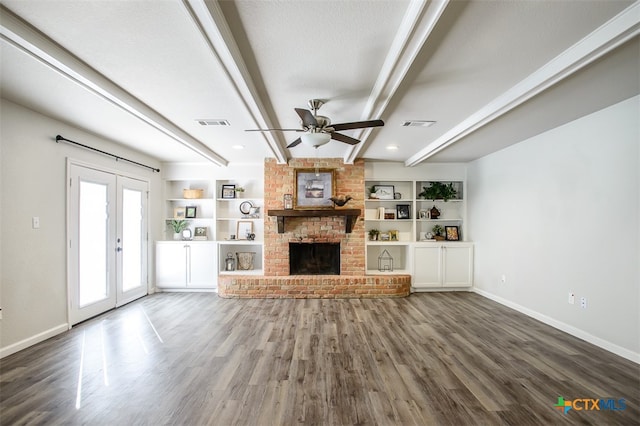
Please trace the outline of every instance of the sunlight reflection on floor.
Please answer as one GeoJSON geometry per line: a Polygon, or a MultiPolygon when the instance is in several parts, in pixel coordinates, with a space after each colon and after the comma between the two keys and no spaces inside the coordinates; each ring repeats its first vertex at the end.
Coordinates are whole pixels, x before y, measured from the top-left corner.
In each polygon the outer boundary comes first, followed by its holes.
{"type": "Polygon", "coordinates": [[[88,323],[83,325],[84,329],[82,333],[75,407],[79,410],[82,406],[83,385],[85,389],[91,384],[96,385],[95,381],[101,375],[101,386],[110,387],[109,370],[135,369],[139,374],[148,368],[153,368],[153,362],[149,360],[149,354],[158,343],[164,344],[163,340],[147,314],[140,305],[137,309],[126,310],[113,321],[108,317],[96,323],[88,323]]]}

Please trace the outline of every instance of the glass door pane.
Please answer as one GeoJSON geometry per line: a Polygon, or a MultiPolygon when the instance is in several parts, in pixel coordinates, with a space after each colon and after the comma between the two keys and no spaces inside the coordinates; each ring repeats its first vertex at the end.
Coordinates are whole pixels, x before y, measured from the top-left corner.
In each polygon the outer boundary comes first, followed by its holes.
{"type": "Polygon", "coordinates": [[[123,293],[127,291],[140,286],[142,282],[142,241],[143,237],[142,218],[142,192],[128,189],[124,189],[122,196],[123,200],[122,211],[123,224],[122,245],[123,266],[122,271],[123,276],[122,281],[122,287],[123,293]]]}
{"type": "Polygon", "coordinates": [[[84,307],[95,302],[106,299],[109,295],[108,266],[107,252],[108,248],[108,234],[109,216],[107,212],[108,206],[108,188],[107,184],[80,181],[79,210],[79,307],[84,307]]]}

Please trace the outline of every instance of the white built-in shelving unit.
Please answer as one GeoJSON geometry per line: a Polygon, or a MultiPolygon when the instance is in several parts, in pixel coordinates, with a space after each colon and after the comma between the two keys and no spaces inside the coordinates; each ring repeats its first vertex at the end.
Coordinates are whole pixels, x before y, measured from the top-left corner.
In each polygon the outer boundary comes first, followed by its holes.
{"type": "Polygon", "coordinates": [[[184,291],[189,289],[202,290],[217,288],[217,275],[222,274],[262,274],[264,262],[264,199],[263,168],[256,165],[225,168],[225,176],[220,176],[218,172],[210,167],[186,165],[167,165],[169,170],[163,182],[165,240],[156,242],[156,285],[159,289],[184,291]],[[176,208],[195,207],[196,216],[192,218],[185,218],[194,238],[189,241],[175,240],[170,222],[175,216],[176,208]],[[253,269],[245,270],[225,271],[225,261],[229,252],[234,256],[242,252],[254,253],[253,269]],[[235,192],[231,198],[225,197],[222,192],[223,185],[233,185],[244,188],[244,192],[235,192]],[[184,198],[183,189],[202,189],[202,196],[198,198],[184,198]],[[245,227],[249,226],[255,239],[247,239],[247,235],[238,235],[238,223],[245,227]],[[206,228],[207,239],[203,241],[196,238],[196,228],[206,228]],[[254,215],[242,213],[241,208],[246,211],[249,205],[260,209],[254,215]]]}
{"type": "Polygon", "coordinates": [[[216,230],[215,234],[219,245],[219,273],[223,275],[230,274],[240,274],[245,275],[254,274],[261,275],[263,271],[264,218],[264,195],[262,175],[259,179],[245,179],[241,181],[237,179],[222,179],[216,181],[217,196],[216,201],[216,230]],[[254,252],[254,270],[245,270],[225,271],[225,259],[230,252],[233,256],[241,252],[254,252]],[[234,185],[242,187],[246,191],[236,193],[236,198],[222,198],[223,185],[234,185]],[[251,233],[255,235],[255,240],[248,240],[246,235],[239,235],[239,224],[251,227],[251,233]],[[249,204],[259,209],[257,216],[245,215],[241,210],[241,206],[245,202],[244,211],[249,204]]]}
{"type": "Polygon", "coordinates": [[[371,164],[366,166],[364,193],[365,206],[364,219],[366,255],[366,273],[371,274],[389,273],[412,275],[412,291],[428,291],[440,289],[463,289],[472,286],[473,276],[473,243],[466,239],[466,185],[464,168],[446,165],[426,166],[422,169],[407,169],[400,165],[378,164],[371,164]],[[452,183],[458,195],[446,201],[425,199],[419,195],[432,182],[452,183]],[[426,234],[432,232],[435,225],[446,227],[458,227],[458,241],[443,241],[427,240],[426,234]],[[393,271],[379,271],[378,259],[386,251],[393,259],[393,271]],[[371,240],[368,233],[373,229],[377,229],[382,234],[394,235],[388,240],[371,240]],[[392,194],[391,199],[370,198],[371,191],[374,186],[386,189],[382,196],[388,197],[392,194]],[[430,218],[428,212],[435,206],[441,213],[437,219],[430,218]],[[398,218],[398,206],[403,206],[404,211],[409,210],[409,217],[398,218]],[[384,218],[380,210],[394,214],[394,219],[384,218]]]}

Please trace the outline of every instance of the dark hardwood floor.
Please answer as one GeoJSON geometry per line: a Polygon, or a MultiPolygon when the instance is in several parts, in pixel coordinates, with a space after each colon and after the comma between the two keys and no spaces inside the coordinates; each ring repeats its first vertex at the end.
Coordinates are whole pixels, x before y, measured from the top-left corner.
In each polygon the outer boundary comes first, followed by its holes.
{"type": "Polygon", "coordinates": [[[0,421],[1,425],[25,424],[151,424],[278,425],[282,424],[477,425],[639,424],[640,374],[639,366],[472,293],[417,293],[406,299],[364,300],[247,300],[221,299],[210,293],[160,293],[145,298],[80,325],[65,333],[0,361],[0,421]],[[591,411],[573,409],[565,414],[554,406],[560,397],[598,399],[624,400],[624,409],[591,411]]]}

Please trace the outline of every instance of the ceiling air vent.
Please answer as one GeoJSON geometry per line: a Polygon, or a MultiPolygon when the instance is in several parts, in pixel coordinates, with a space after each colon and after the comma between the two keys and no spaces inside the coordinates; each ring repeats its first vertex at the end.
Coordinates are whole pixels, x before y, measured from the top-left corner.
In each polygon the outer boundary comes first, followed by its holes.
{"type": "Polygon", "coordinates": [[[403,126],[406,127],[429,127],[436,123],[435,121],[423,121],[415,120],[413,121],[407,121],[403,122],[403,126]]]}
{"type": "Polygon", "coordinates": [[[230,124],[227,120],[221,119],[198,119],[196,120],[200,125],[205,126],[230,126],[230,124]]]}

